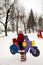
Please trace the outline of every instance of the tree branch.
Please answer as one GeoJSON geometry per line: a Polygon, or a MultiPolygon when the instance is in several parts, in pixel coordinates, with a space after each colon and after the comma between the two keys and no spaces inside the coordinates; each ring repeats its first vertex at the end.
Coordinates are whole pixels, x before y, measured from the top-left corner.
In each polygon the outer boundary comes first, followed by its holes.
{"type": "Polygon", "coordinates": [[[5,27],[5,25],[1,20],[0,23],[2,23],[5,27]]]}

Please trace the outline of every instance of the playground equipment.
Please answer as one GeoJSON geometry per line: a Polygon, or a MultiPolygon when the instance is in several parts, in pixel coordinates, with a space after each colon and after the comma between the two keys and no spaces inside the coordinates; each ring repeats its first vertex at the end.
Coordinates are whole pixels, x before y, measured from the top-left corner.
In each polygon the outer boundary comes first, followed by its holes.
{"type": "Polygon", "coordinates": [[[43,33],[43,30],[38,30],[37,35],[38,38],[43,38],[42,31],[43,33]]]}
{"type": "Polygon", "coordinates": [[[21,57],[21,61],[26,61],[26,54],[28,51],[29,49],[29,51],[34,57],[38,57],[40,54],[40,52],[37,46],[35,46],[35,41],[33,40],[31,41],[27,38],[25,38],[25,42],[24,40],[22,44],[23,48],[21,51],[18,44],[15,37],[14,39],[13,37],[13,43],[10,47],[10,52],[13,54],[20,53],[21,57]]]}

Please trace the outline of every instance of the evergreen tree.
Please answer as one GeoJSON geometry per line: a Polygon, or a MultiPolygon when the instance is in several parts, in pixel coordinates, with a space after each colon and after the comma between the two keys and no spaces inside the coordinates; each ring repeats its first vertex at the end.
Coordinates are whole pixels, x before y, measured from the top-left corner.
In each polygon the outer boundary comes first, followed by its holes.
{"type": "Polygon", "coordinates": [[[28,28],[30,33],[30,29],[32,29],[34,33],[34,26],[36,25],[33,12],[31,8],[30,14],[28,19],[27,30],[28,28]]]}

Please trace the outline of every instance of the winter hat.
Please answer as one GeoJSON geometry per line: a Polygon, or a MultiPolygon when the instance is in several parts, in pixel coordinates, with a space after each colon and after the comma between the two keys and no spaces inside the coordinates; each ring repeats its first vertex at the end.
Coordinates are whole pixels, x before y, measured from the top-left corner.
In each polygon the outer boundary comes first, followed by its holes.
{"type": "Polygon", "coordinates": [[[13,43],[16,43],[18,41],[16,40],[18,39],[14,38],[12,39],[13,43]]]}

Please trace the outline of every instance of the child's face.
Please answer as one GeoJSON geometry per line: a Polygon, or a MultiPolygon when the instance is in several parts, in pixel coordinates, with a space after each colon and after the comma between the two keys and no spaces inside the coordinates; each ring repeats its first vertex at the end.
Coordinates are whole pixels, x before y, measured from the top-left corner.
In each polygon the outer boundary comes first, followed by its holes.
{"type": "Polygon", "coordinates": [[[14,43],[17,45],[18,43],[19,42],[14,43]]]}
{"type": "Polygon", "coordinates": [[[21,31],[19,31],[19,33],[24,33],[21,31]]]}

